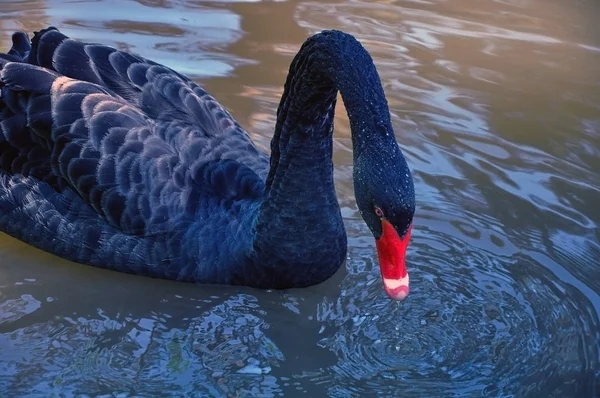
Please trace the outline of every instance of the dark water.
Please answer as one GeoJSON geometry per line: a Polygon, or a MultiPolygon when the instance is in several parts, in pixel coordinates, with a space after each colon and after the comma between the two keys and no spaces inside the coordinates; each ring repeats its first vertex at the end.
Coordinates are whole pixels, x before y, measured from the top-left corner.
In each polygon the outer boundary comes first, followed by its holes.
{"type": "Polygon", "coordinates": [[[195,77],[226,105],[262,146],[268,144],[274,125],[274,114],[290,59],[307,35],[326,28],[338,28],[356,35],[374,55],[390,102],[396,131],[416,178],[418,208],[410,251],[411,297],[401,304],[387,300],[381,285],[372,238],[356,211],[351,182],[351,155],[348,122],[340,105],[335,146],[337,188],[350,238],[347,267],[323,285],[301,290],[267,292],[233,287],[203,287],[124,275],[73,264],[40,252],[3,235],[0,239],[0,396],[247,396],[518,397],[599,397],[600,391],[600,5],[596,0],[486,0],[216,2],[196,0],[4,1],[0,2],[0,46],[8,48],[8,34],[16,29],[36,30],[53,23],[76,38],[105,43],[132,50],[195,77]]]}

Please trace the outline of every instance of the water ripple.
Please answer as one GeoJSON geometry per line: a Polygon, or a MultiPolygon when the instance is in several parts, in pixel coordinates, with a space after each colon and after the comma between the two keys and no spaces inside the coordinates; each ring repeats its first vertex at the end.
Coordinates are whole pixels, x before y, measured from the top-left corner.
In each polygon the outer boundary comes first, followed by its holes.
{"type": "MultiPolygon", "coordinates": [[[[285,358],[270,338],[265,335],[264,311],[259,308],[255,297],[242,294],[224,299],[202,300],[196,307],[201,308],[202,315],[176,320],[164,313],[156,312],[151,317],[139,318],[131,315],[107,314],[99,308],[96,315],[66,317],[34,323],[21,327],[18,320],[37,310],[41,311],[39,302],[30,297],[23,297],[19,300],[5,300],[3,305],[4,315],[0,324],[0,345],[4,364],[0,370],[0,383],[4,390],[16,395],[45,396],[52,393],[79,395],[83,393],[95,396],[126,393],[133,390],[144,396],[176,396],[189,391],[212,395],[253,395],[274,396],[281,390],[270,370],[285,358]]],[[[178,298],[187,306],[197,300],[178,298]]]]}
{"type": "Polygon", "coordinates": [[[409,300],[403,304],[391,303],[382,296],[371,249],[354,249],[348,267],[351,277],[346,281],[354,286],[343,286],[344,290],[360,291],[363,287],[367,292],[357,297],[340,298],[337,302],[325,302],[319,306],[319,320],[329,325],[330,334],[323,338],[320,344],[334,351],[340,360],[332,369],[326,369],[329,379],[319,376],[318,381],[331,384],[333,396],[359,396],[375,389],[385,394],[401,394],[448,396],[574,396],[580,391],[593,389],[594,373],[599,367],[597,343],[600,339],[600,323],[595,309],[577,288],[555,278],[545,267],[533,259],[520,254],[504,256],[482,250],[475,252],[463,241],[453,236],[428,229],[415,232],[415,243],[409,259],[420,267],[411,271],[411,282],[414,287],[409,300]],[[397,380],[401,383],[391,386],[389,379],[397,380]]]}

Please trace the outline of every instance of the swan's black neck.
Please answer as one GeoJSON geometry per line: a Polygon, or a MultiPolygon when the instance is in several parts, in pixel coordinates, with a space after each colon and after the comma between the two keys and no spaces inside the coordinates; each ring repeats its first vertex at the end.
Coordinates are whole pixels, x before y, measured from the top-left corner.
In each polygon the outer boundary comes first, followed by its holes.
{"type": "Polygon", "coordinates": [[[370,145],[395,144],[387,103],[377,71],[369,54],[355,38],[339,31],[327,31],[312,37],[306,41],[292,62],[278,111],[275,133],[271,143],[271,167],[267,180],[265,196],[257,220],[254,247],[254,254],[265,271],[273,273],[273,278],[291,286],[312,285],[331,276],[345,260],[346,238],[333,181],[332,146],[333,123],[337,92],[341,93],[350,120],[355,161],[370,145]]]}
{"type": "Polygon", "coordinates": [[[395,143],[392,130],[388,105],[378,73],[371,57],[361,44],[352,36],[339,31],[325,31],[310,38],[305,42],[292,62],[278,110],[276,129],[271,145],[271,169],[267,184],[269,188],[277,171],[279,158],[285,150],[291,136],[299,134],[305,138],[311,137],[321,144],[329,144],[333,131],[333,117],[337,92],[341,93],[350,121],[352,134],[353,150],[356,159],[366,148],[373,145],[395,143]]]}

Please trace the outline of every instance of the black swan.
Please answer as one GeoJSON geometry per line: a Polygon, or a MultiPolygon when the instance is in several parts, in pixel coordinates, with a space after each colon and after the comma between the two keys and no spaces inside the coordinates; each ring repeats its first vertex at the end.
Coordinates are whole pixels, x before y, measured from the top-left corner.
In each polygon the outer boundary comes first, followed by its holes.
{"type": "Polygon", "coordinates": [[[50,26],[29,38],[25,32],[13,33],[11,50],[0,55],[0,230],[29,244],[69,260],[123,272],[197,283],[230,284],[276,289],[311,286],[329,278],[345,262],[347,239],[334,186],[332,156],[333,119],[338,89],[348,114],[352,133],[355,197],[361,214],[375,238],[385,290],[392,299],[404,299],[408,294],[408,275],[404,261],[415,210],[415,196],[412,176],[395,138],[382,85],[371,56],[353,36],[339,31],[325,31],[308,38],[293,60],[278,110],[270,157],[258,150],[247,133],[213,97],[185,76],[152,61],[107,46],[77,42],[50,26]]]}

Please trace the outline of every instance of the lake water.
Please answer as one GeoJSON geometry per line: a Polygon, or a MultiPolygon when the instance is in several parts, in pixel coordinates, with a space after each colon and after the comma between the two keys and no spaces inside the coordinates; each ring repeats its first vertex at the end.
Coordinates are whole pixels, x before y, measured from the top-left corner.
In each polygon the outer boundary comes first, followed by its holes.
{"type": "Polygon", "coordinates": [[[373,55],[386,89],[397,135],[414,173],[418,206],[408,259],[412,294],[401,304],[387,299],[381,285],[373,239],[357,212],[351,181],[352,158],[348,122],[340,102],[335,135],[335,172],[338,194],[349,235],[347,266],[323,285],[290,291],[263,291],[234,287],[198,286],[126,275],[74,264],[39,251],[4,235],[0,236],[0,397],[98,396],[333,397],[600,397],[600,2],[593,0],[513,0],[313,1],[98,0],[94,1],[4,0],[0,3],[0,47],[7,50],[11,31],[22,29],[32,32],[52,23],[74,38],[109,44],[135,52],[192,76],[223,103],[261,146],[267,147],[274,127],[276,108],[291,58],[308,35],[332,27],[355,34],[373,55]]]}

